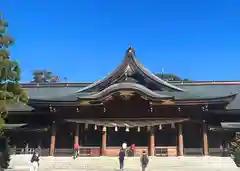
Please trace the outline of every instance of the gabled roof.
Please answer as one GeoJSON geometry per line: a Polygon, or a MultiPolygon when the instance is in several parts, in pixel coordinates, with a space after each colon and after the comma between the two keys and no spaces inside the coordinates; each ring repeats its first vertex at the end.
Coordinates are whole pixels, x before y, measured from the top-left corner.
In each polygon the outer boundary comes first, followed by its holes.
{"type": "MultiPolygon", "coordinates": [[[[29,105],[33,106],[41,106],[45,105],[54,104],[58,106],[61,105],[67,106],[68,105],[74,106],[79,105],[77,101],[86,100],[91,101],[91,104],[99,104],[106,99],[114,94],[120,93],[124,91],[137,93],[143,97],[153,101],[172,100],[177,105],[185,105],[189,104],[193,105],[198,104],[212,104],[220,103],[225,105],[231,102],[235,98],[237,94],[231,93],[230,94],[218,95],[219,94],[212,96],[211,94],[201,93],[200,94],[192,92],[163,80],[150,72],[139,63],[136,58],[134,49],[130,47],[127,51],[125,57],[123,61],[117,69],[102,80],[91,84],[72,93],[73,89],[66,88],[55,95],[56,96],[41,97],[41,95],[37,97],[31,97],[29,101],[29,105]],[[65,93],[66,90],[69,93],[65,93]]],[[[49,94],[52,94],[52,90],[49,90],[49,94]]],[[[60,89],[58,86],[56,89],[60,89]]]]}
{"type": "Polygon", "coordinates": [[[87,86],[82,89],[81,89],[76,93],[93,92],[97,90],[100,91],[108,87],[113,84],[117,83],[122,79],[129,77],[133,77],[135,75],[139,75],[141,76],[149,82],[159,88],[163,87],[170,90],[175,91],[179,91],[183,92],[184,90],[165,81],[155,75],[147,70],[141,63],[137,61],[135,54],[135,50],[131,47],[129,47],[127,51],[124,59],[117,69],[108,75],[108,76],[101,80],[87,86]]]}
{"type": "MultiPolygon", "coordinates": [[[[240,92],[240,81],[220,81],[216,82],[208,81],[181,82],[176,82],[170,81],[170,83],[175,85],[185,90],[185,92],[169,92],[163,91],[159,92],[155,91],[155,93],[160,93],[163,95],[172,95],[179,99],[199,99],[209,97],[209,98],[220,97],[225,97],[232,94],[236,94],[236,92],[240,92]]],[[[43,84],[32,84],[34,83],[28,84],[21,84],[25,88],[30,98],[43,103],[47,101],[49,102],[56,101],[77,101],[76,91],[82,88],[91,84],[92,83],[65,83],[43,84]],[[39,100],[42,99],[43,101],[39,100]]],[[[236,97],[227,107],[228,110],[234,110],[234,113],[240,113],[236,111],[240,109],[239,105],[240,103],[240,96],[238,93],[236,97]]],[[[33,109],[26,105],[11,105],[8,111],[30,111],[33,109]]],[[[76,105],[78,104],[80,103],[76,103],[76,105]]]]}
{"type": "Polygon", "coordinates": [[[113,94],[125,90],[132,91],[132,90],[143,96],[148,98],[150,100],[161,100],[165,99],[184,100],[206,100],[205,103],[209,101],[215,102],[217,98],[221,103],[221,99],[227,103],[228,103],[235,98],[236,94],[228,94],[224,96],[219,96],[211,97],[213,96],[194,95],[184,90],[184,89],[174,85],[164,80],[163,80],[147,70],[141,63],[137,61],[134,49],[129,47],[126,53],[124,60],[116,70],[102,80],[89,85],[83,88],[76,92],[77,98],[80,100],[84,100],[99,101],[106,99],[113,94]]]}
{"type": "Polygon", "coordinates": [[[98,100],[102,101],[110,95],[120,91],[132,91],[136,92],[141,95],[147,97],[148,99],[153,101],[158,100],[162,100],[166,99],[174,101],[179,104],[184,104],[186,101],[198,103],[202,102],[203,103],[215,103],[219,102],[220,103],[224,101],[224,102],[228,103],[232,101],[235,98],[236,94],[232,94],[225,96],[213,96],[209,95],[207,96],[194,94],[186,91],[184,92],[175,91],[177,92],[160,91],[152,91],[142,85],[134,83],[130,83],[126,82],[128,83],[118,83],[114,84],[99,92],[95,93],[88,93],[84,96],[83,92],[79,98],[79,99],[86,100],[98,100]]]}

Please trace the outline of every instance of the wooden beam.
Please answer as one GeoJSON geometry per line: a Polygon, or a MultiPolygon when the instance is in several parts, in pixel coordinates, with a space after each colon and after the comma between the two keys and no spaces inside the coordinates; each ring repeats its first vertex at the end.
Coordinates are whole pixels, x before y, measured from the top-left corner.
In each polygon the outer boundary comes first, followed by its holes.
{"type": "Polygon", "coordinates": [[[164,119],[133,119],[129,118],[128,120],[119,118],[111,118],[113,119],[108,118],[107,120],[88,120],[84,119],[76,120],[66,119],[66,121],[70,122],[81,123],[85,123],[99,126],[116,127],[114,126],[121,127],[126,127],[126,126],[130,128],[132,127],[143,126],[157,126],[161,124],[170,124],[182,122],[187,120],[189,119],[180,118],[172,119],[168,118],[164,119]]]}
{"type": "Polygon", "coordinates": [[[150,135],[149,150],[149,155],[151,156],[155,156],[155,140],[154,127],[151,127],[150,132],[149,130],[150,135]]]}
{"type": "Polygon", "coordinates": [[[209,153],[208,138],[208,128],[207,123],[203,122],[202,126],[203,130],[202,128],[203,132],[203,153],[204,155],[208,155],[209,153]]]}
{"type": "Polygon", "coordinates": [[[79,125],[77,122],[76,124],[74,136],[74,144],[79,144],[79,125]]]}
{"type": "Polygon", "coordinates": [[[104,156],[106,155],[106,151],[107,141],[107,130],[106,126],[104,130],[103,128],[102,135],[102,140],[101,151],[101,155],[104,156]]]}
{"type": "Polygon", "coordinates": [[[55,146],[56,132],[56,124],[54,121],[52,124],[52,130],[51,128],[52,132],[51,136],[50,151],[50,156],[54,156],[55,146]]]}
{"type": "Polygon", "coordinates": [[[178,126],[178,156],[183,156],[184,145],[183,144],[183,127],[182,123],[177,124],[178,126]]]}

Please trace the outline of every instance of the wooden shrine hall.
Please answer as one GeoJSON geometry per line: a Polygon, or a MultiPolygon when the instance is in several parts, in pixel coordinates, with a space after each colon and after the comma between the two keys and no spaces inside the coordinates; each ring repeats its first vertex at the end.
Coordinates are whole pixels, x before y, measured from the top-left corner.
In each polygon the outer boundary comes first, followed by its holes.
{"type": "Polygon", "coordinates": [[[80,144],[80,155],[85,156],[98,156],[102,155],[111,156],[116,156],[123,142],[136,145],[136,156],[144,149],[152,156],[214,155],[219,154],[221,148],[227,148],[227,143],[233,136],[235,132],[228,131],[221,127],[221,122],[227,118],[230,121],[235,120],[229,118],[225,112],[228,105],[233,102],[238,93],[228,93],[216,95],[209,93],[197,93],[171,83],[160,78],[147,70],[136,58],[134,49],[130,47],[127,50],[124,59],[117,69],[101,80],[81,87],[74,87],[75,91],[70,90],[70,85],[61,86],[57,83],[44,89],[39,85],[25,85],[30,95],[28,110],[18,108],[10,113],[7,124],[23,124],[15,129],[6,129],[6,135],[9,136],[12,146],[16,148],[23,148],[24,144],[28,144],[28,148],[37,148],[39,145],[46,155],[72,155],[74,142],[80,144]],[[40,94],[40,88],[44,90],[40,94]],[[55,90],[59,92],[54,94],[55,90]],[[33,96],[34,93],[39,95],[33,96]]]}

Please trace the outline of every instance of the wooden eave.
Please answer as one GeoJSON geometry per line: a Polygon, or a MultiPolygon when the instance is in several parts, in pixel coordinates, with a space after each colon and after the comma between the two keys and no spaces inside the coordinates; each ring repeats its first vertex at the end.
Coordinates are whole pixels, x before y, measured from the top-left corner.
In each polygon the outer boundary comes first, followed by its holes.
{"type": "Polygon", "coordinates": [[[102,126],[111,127],[130,127],[128,128],[134,127],[141,126],[139,127],[150,126],[154,126],[167,124],[171,124],[183,122],[190,120],[187,118],[161,118],[163,119],[155,118],[151,119],[147,118],[135,119],[126,119],[116,118],[114,119],[64,119],[68,122],[82,123],[92,125],[102,126]]]}
{"type": "Polygon", "coordinates": [[[136,94],[140,94],[138,95],[142,96],[151,101],[157,101],[165,99],[174,99],[174,97],[173,96],[163,95],[157,93],[139,84],[133,83],[117,83],[119,84],[114,84],[99,92],[92,94],[83,96],[80,94],[78,95],[78,99],[81,100],[85,101],[87,100],[89,101],[100,102],[104,101],[110,97],[116,95],[114,94],[118,94],[121,96],[126,96],[136,94]]]}
{"type": "MultiPolygon", "coordinates": [[[[235,98],[236,94],[232,94],[234,95],[228,95],[230,96],[211,98],[207,99],[189,100],[177,100],[173,98],[151,99],[149,99],[150,105],[157,106],[185,106],[204,105],[208,105],[219,104],[226,105],[232,101],[235,98]]],[[[103,105],[105,99],[91,100],[81,99],[81,100],[73,102],[65,101],[59,101],[39,100],[29,100],[29,105],[36,108],[40,108],[63,107],[73,107],[88,106],[103,105]]],[[[108,96],[104,97],[107,98],[108,98],[108,96]]]]}
{"type": "Polygon", "coordinates": [[[232,95],[220,97],[207,98],[197,99],[174,99],[168,102],[167,103],[168,99],[166,102],[163,100],[159,102],[154,102],[151,104],[156,105],[169,105],[180,106],[185,105],[183,106],[200,105],[205,105],[220,104],[224,104],[226,105],[233,101],[237,94],[232,94],[232,95]]]}
{"type": "Polygon", "coordinates": [[[48,100],[44,101],[45,100],[38,101],[36,100],[35,102],[31,101],[29,102],[29,106],[31,106],[35,108],[44,108],[59,107],[77,107],[81,106],[96,105],[103,105],[99,103],[100,104],[95,104],[87,103],[86,101],[82,102],[78,101],[73,102],[65,101],[46,101],[48,100]]]}
{"type": "Polygon", "coordinates": [[[237,93],[226,96],[216,97],[209,97],[203,98],[205,97],[199,98],[199,97],[195,99],[191,98],[187,99],[177,99],[173,96],[168,96],[159,94],[152,91],[141,85],[130,83],[122,83],[118,84],[124,86],[119,86],[115,84],[107,88],[100,92],[83,97],[79,97],[80,102],[81,101],[88,101],[93,104],[100,103],[110,100],[114,94],[114,93],[118,93],[120,97],[122,92],[123,96],[132,96],[132,94],[136,93],[140,95],[143,98],[149,101],[154,105],[200,105],[221,104],[228,104],[233,101],[237,94],[237,93]]]}

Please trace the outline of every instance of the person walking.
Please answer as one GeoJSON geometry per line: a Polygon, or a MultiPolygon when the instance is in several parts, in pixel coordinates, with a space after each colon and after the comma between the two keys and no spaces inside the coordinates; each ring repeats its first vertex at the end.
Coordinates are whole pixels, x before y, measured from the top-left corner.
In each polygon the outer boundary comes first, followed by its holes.
{"type": "Polygon", "coordinates": [[[119,158],[120,170],[123,170],[124,166],[124,164],[125,152],[121,147],[119,154],[119,158]]]}
{"type": "Polygon", "coordinates": [[[127,155],[127,144],[128,143],[124,142],[123,141],[122,148],[124,151],[125,155],[127,155]]]}
{"type": "Polygon", "coordinates": [[[136,148],[135,144],[132,144],[131,147],[132,157],[136,156],[135,155],[135,152],[136,148]]]}
{"type": "Polygon", "coordinates": [[[37,152],[35,150],[34,152],[31,159],[32,166],[31,171],[38,171],[39,165],[39,156],[37,152]]]}
{"type": "Polygon", "coordinates": [[[142,154],[140,158],[141,165],[142,171],[145,171],[149,162],[149,159],[147,154],[145,150],[142,152],[142,154]]]}
{"type": "Polygon", "coordinates": [[[76,159],[78,157],[79,153],[79,145],[80,144],[76,143],[74,145],[74,159],[76,159]]]}

